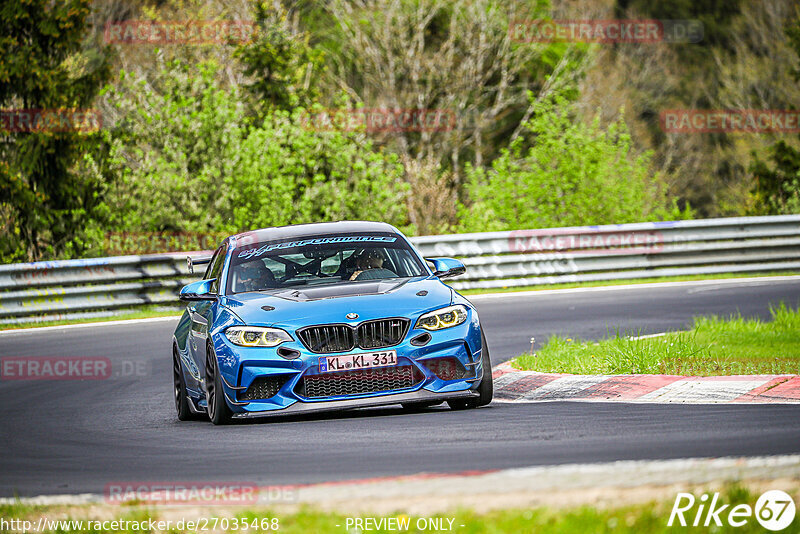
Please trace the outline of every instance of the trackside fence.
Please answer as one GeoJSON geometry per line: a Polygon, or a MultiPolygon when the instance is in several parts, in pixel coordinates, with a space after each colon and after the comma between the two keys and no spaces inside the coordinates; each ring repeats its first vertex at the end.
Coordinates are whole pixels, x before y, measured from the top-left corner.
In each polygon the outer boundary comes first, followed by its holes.
{"type": "MultiPolygon", "coordinates": [[[[800,271],[800,215],[787,215],[559,228],[415,237],[410,239],[425,257],[446,256],[459,258],[467,265],[467,273],[448,282],[456,289],[484,289],[531,286],[568,282],[581,282],[708,274],[800,271]]],[[[191,252],[0,265],[0,322],[22,322],[113,315],[120,309],[154,304],[178,305],[177,293],[183,285],[197,279],[198,274],[189,274],[185,256],[205,256],[209,252],[191,252]]]]}

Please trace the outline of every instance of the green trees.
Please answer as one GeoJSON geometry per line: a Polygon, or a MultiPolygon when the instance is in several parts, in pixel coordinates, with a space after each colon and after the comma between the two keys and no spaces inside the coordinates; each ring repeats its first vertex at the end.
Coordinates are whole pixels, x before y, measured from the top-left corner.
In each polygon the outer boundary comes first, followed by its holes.
{"type": "MultiPolygon", "coordinates": [[[[85,226],[90,219],[103,217],[102,199],[106,184],[92,175],[81,172],[85,156],[94,153],[100,160],[105,149],[99,132],[76,130],[69,126],[33,129],[8,127],[0,139],[0,258],[6,261],[36,260],[84,252],[86,243],[85,226]]],[[[98,92],[109,75],[107,55],[99,55],[91,65],[84,52],[84,33],[91,4],[90,0],[71,0],[64,2],[4,0],[0,9],[3,28],[0,37],[0,106],[11,115],[39,110],[55,110],[62,117],[91,108],[98,92]]]]}
{"type": "Polygon", "coordinates": [[[365,136],[356,132],[313,131],[304,126],[305,109],[297,108],[294,112],[278,111],[269,114],[261,125],[252,129],[241,145],[237,167],[226,179],[226,201],[234,228],[250,228],[310,222],[352,219],[380,220],[401,227],[408,225],[405,198],[406,188],[402,181],[403,169],[395,155],[377,151],[365,136]]]}
{"type": "Polygon", "coordinates": [[[547,18],[552,10],[548,0],[471,0],[465,1],[443,0],[332,0],[313,3],[319,7],[314,20],[328,23],[318,33],[319,46],[326,51],[327,70],[322,82],[329,92],[344,90],[349,99],[366,107],[411,110],[442,110],[451,118],[448,127],[439,129],[394,131],[376,136],[376,141],[401,156],[411,190],[409,216],[419,232],[447,232],[457,225],[455,204],[449,200],[465,197],[465,169],[468,164],[479,167],[489,164],[518,132],[524,119],[530,114],[529,90],[537,95],[546,94],[574,81],[587,47],[581,44],[518,42],[509,29],[514,22],[547,18]]]}
{"type": "Polygon", "coordinates": [[[462,209],[462,229],[466,231],[486,231],[633,222],[681,216],[677,209],[667,210],[664,194],[650,170],[649,154],[634,156],[631,150],[631,140],[624,122],[620,120],[602,129],[597,118],[587,125],[574,117],[568,102],[564,98],[556,97],[536,103],[533,117],[525,123],[525,135],[518,138],[492,164],[490,169],[471,167],[469,189],[472,205],[462,209]]]}
{"type": "Polygon", "coordinates": [[[239,148],[247,133],[244,109],[235,90],[218,88],[215,78],[217,67],[211,62],[192,65],[176,60],[161,62],[158,75],[152,83],[123,72],[116,88],[108,93],[109,113],[117,120],[106,132],[113,162],[110,177],[113,184],[107,197],[113,216],[111,229],[118,231],[147,232],[210,232],[230,229],[232,225],[224,210],[224,182],[236,169],[239,148]]]}
{"type": "Polygon", "coordinates": [[[789,65],[796,67],[800,28],[783,35],[785,23],[797,17],[796,1],[782,0],[764,3],[669,0],[658,5],[642,0],[574,4],[544,0],[329,0],[254,0],[243,3],[193,0],[137,4],[83,0],[6,0],[0,7],[0,107],[6,109],[101,109],[103,124],[101,131],[5,131],[0,138],[0,261],[13,261],[106,254],[102,236],[108,232],[222,234],[263,226],[349,218],[383,219],[416,234],[624,222],[686,216],[674,209],[674,198],[703,216],[800,212],[800,148],[794,136],[719,133],[691,134],[663,132],[657,117],[668,109],[785,109],[797,104],[800,89],[789,65]],[[525,42],[508,30],[513,21],[544,19],[606,19],[615,18],[697,19],[705,25],[705,39],[696,43],[614,43],[525,42]],[[253,41],[114,45],[117,56],[109,62],[109,51],[93,45],[106,21],[253,20],[258,30],[253,41]],[[355,129],[348,125],[322,127],[307,115],[361,107],[389,115],[404,110],[448,117],[441,126],[355,129]],[[100,91],[109,78],[109,63],[125,72],[100,91]]]}
{"type": "Polygon", "coordinates": [[[322,54],[308,45],[308,35],[293,33],[287,22],[287,14],[264,1],[258,0],[253,5],[256,27],[256,35],[252,42],[243,44],[236,49],[235,54],[243,66],[243,73],[249,80],[244,84],[251,98],[251,107],[262,116],[272,109],[291,109],[295,107],[311,105],[317,98],[316,84],[321,68],[322,54]]]}
{"type": "Polygon", "coordinates": [[[794,148],[786,140],[780,140],[770,149],[769,158],[771,165],[764,161],[756,158],[751,168],[755,176],[756,180],[753,190],[756,202],[754,212],[758,214],[795,214],[800,213],[800,150],[794,148]]]}
{"type": "Polygon", "coordinates": [[[759,193],[753,194],[753,180],[764,181],[754,165],[754,154],[764,155],[786,134],[742,132],[692,133],[667,133],[662,128],[658,117],[664,110],[782,110],[796,107],[800,99],[800,86],[791,74],[791,66],[796,64],[797,58],[784,31],[786,24],[798,16],[797,0],[773,0],[766,2],[699,0],[615,0],[615,16],[621,18],[669,19],[701,22],[704,37],[696,43],[668,43],[621,44],[603,49],[602,57],[590,74],[594,82],[582,91],[583,105],[592,109],[601,108],[606,115],[624,106],[636,149],[653,150],[653,167],[670,183],[670,193],[691,204],[699,217],[719,217],[763,213],[759,193]]]}
{"type": "Polygon", "coordinates": [[[164,62],[155,85],[124,75],[119,87],[108,96],[119,120],[107,133],[116,177],[108,196],[115,231],[233,233],[258,227],[347,219],[370,219],[386,221],[401,227],[407,225],[402,170],[396,156],[376,150],[362,132],[316,131],[307,126],[305,108],[265,110],[263,120],[249,115],[245,100],[235,87],[223,88],[216,82],[217,67],[212,61],[193,66],[177,61],[164,62]]]}
{"type": "MultiPolygon", "coordinates": [[[[756,180],[753,189],[756,202],[754,212],[762,214],[793,214],[800,213],[800,149],[794,147],[788,140],[782,139],[769,148],[768,162],[761,160],[756,153],[751,168],[756,180]]],[[[786,31],[797,58],[800,58],[800,9],[798,17],[786,31]]],[[[796,62],[792,71],[795,81],[800,81],[800,64],[796,62]]]]}

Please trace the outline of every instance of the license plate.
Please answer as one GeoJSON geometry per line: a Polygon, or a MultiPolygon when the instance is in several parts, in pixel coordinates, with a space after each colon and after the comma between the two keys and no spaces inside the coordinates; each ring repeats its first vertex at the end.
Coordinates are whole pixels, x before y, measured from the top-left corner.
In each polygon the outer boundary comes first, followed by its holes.
{"type": "Polygon", "coordinates": [[[389,351],[378,351],[374,352],[345,355],[319,357],[319,372],[334,372],[397,365],[397,360],[396,351],[391,350],[389,351]]]}

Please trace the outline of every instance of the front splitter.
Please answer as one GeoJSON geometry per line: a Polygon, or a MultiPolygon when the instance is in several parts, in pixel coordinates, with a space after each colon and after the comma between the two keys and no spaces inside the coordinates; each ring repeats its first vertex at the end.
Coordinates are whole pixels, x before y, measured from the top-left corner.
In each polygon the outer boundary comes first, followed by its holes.
{"type": "Polygon", "coordinates": [[[423,389],[411,392],[374,397],[315,402],[305,402],[299,401],[284,409],[237,413],[233,414],[233,418],[240,419],[283,416],[319,412],[328,412],[406,403],[434,401],[439,402],[455,399],[474,398],[480,396],[475,392],[471,390],[443,393],[435,393],[423,389]]]}

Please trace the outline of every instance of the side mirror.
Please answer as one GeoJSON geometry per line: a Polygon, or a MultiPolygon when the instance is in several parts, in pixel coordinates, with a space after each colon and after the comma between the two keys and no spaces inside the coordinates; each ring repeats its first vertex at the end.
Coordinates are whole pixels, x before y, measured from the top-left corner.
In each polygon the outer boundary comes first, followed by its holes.
{"type": "Polygon", "coordinates": [[[203,280],[191,283],[182,288],[179,294],[179,299],[183,301],[193,301],[216,300],[217,296],[211,292],[211,287],[214,280],[210,279],[208,280],[203,280]]]}
{"type": "Polygon", "coordinates": [[[424,258],[429,262],[433,264],[434,270],[434,275],[440,278],[445,278],[457,276],[466,273],[466,266],[459,260],[451,258],[424,258]]]}

